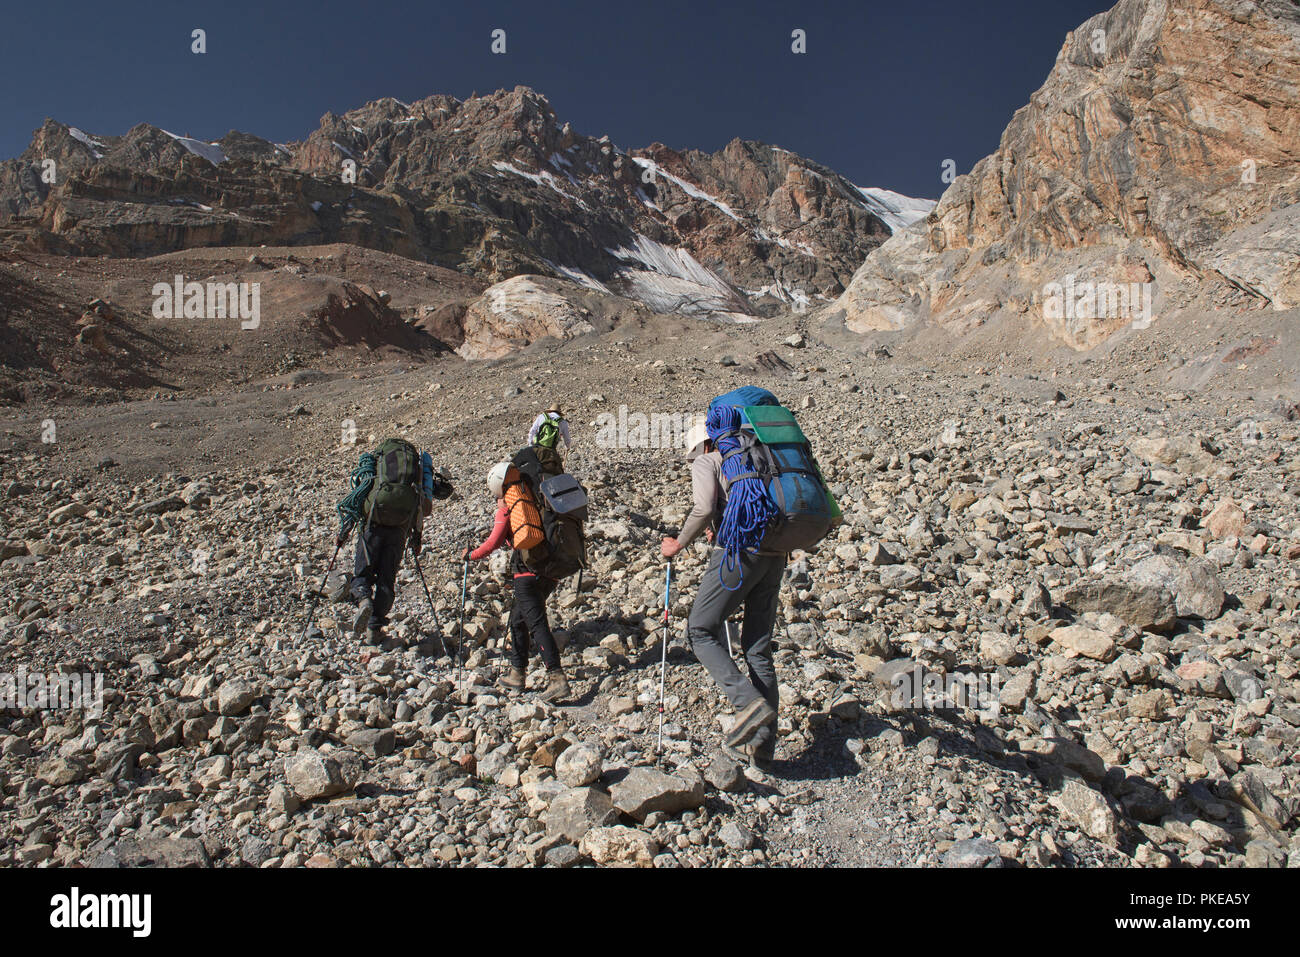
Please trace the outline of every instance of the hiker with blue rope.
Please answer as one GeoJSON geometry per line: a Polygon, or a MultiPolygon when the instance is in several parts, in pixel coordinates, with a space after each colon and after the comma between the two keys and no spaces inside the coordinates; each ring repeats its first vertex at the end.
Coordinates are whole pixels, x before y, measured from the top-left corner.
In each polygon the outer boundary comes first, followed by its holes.
{"type": "Polygon", "coordinates": [[[724,742],[727,749],[763,768],[775,755],[778,690],[772,646],[782,580],[790,551],[811,549],[827,534],[837,514],[808,444],[790,412],[768,391],[746,386],[713,400],[704,423],[696,425],[687,437],[687,458],[692,464],[693,508],[677,537],[662,539],[662,556],[670,560],[703,533],[713,546],[686,628],[693,652],[722,690],[737,714],[724,742]],[[744,607],[740,646],[749,674],[743,674],[731,657],[723,629],[728,618],[744,607]]]}
{"type": "Polygon", "coordinates": [[[363,453],[352,476],[352,489],[337,506],[340,517],[339,546],[355,526],[359,526],[354,571],[348,590],[358,605],[352,628],[357,637],[366,630],[368,644],[382,645],[389,614],[394,603],[397,572],[408,544],[419,561],[424,518],[431,514],[433,499],[448,499],[454,490],[443,474],[435,472],[430,453],[418,453],[412,444],[401,438],[386,439],[375,451],[363,453]]]}

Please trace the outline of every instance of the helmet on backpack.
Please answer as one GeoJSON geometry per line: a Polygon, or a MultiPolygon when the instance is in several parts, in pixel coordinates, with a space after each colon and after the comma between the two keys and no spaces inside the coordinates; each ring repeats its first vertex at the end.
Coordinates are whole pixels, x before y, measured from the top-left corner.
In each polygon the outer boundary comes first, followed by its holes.
{"type": "Polygon", "coordinates": [[[487,483],[490,490],[494,497],[501,498],[507,474],[511,466],[511,462],[498,462],[490,471],[487,478],[487,483]]]}

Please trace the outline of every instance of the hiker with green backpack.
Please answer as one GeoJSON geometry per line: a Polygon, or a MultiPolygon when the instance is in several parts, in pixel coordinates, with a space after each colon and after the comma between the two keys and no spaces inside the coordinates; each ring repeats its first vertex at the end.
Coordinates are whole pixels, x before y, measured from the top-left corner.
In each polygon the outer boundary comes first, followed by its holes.
{"type": "Polygon", "coordinates": [[[725,739],[726,749],[763,767],[775,757],[778,686],[772,644],[782,581],[790,551],[812,549],[828,532],[839,516],[808,443],[790,411],[781,406],[769,391],[750,386],[720,396],[711,403],[704,425],[695,427],[688,438],[688,459],[692,464],[693,508],[677,536],[662,539],[661,555],[669,561],[703,532],[714,546],[686,625],[693,652],[725,694],[737,715],[725,739]],[[749,673],[743,674],[731,657],[724,631],[728,619],[743,607],[740,647],[749,673]]]}
{"type": "Polygon", "coordinates": [[[585,567],[585,538],[582,527],[587,515],[587,494],[574,477],[563,472],[558,452],[544,446],[530,446],[520,451],[512,460],[496,464],[488,475],[488,486],[497,503],[492,532],[479,547],[463,551],[462,560],[483,560],[498,548],[511,547],[510,569],[514,601],[509,619],[510,643],[506,653],[510,669],[498,679],[501,687],[519,692],[525,689],[530,641],[536,644],[547,671],[547,683],[540,697],[553,703],[568,700],[571,690],[562,667],[558,646],[549,624],[546,603],[560,581],[585,567]]]}
{"type": "Polygon", "coordinates": [[[572,447],[569,424],[558,404],[552,404],[548,409],[538,415],[531,425],[528,437],[529,446],[535,447],[539,446],[557,451],[562,440],[566,451],[572,447]]]}
{"type": "Polygon", "coordinates": [[[409,441],[391,437],[372,452],[363,453],[352,477],[353,489],[339,506],[342,523],[338,539],[341,545],[354,525],[359,525],[354,571],[348,590],[358,605],[352,628],[357,636],[366,630],[368,643],[381,646],[395,596],[396,576],[408,544],[419,560],[424,518],[431,514],[433,499],[447,499],[454,491],[444,475],[435,473],[430,453],[419,453],[409,441]]]}

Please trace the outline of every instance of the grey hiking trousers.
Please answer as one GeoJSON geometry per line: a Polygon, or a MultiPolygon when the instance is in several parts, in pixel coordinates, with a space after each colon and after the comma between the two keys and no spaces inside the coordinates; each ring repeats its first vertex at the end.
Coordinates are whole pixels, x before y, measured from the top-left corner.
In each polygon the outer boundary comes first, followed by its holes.
{"type": "Polygon", "coordinates": [[[688,620],[688,633],[694,654],[718,684],[736,710],[744,708],[761,696],[775,711],[778,705],[778,687],[771,647],[786,556],[740,554],[740,568],[723,573],[721,582],[719,572],[726,550],[714,547],[688,620]],[[740,645],[750,674],[746,678],[729,655],[724,629],[725,621],[743,604],[744,610],[740,645]]]}

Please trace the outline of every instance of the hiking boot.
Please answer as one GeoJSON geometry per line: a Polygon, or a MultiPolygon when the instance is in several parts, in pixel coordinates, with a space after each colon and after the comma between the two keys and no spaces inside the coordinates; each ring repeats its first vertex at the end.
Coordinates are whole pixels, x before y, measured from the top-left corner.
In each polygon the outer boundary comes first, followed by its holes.
{"type": "Polygon", "coordinates": [[[369,624],[373,610],[373,602],[369,599],[363,599],[359,604],[353,620],[352,627],[354,634],[359,637],[369,624]]]}
{"type": "Polygon", "coordinates": [[[740,711],[732,728],[725,738],[726,745],[731,748],[738,748],[749,743],[759,729],[775,720],[775,713],[766,700],[760,697],[756,699],[740,711]]]}
{"type": "Polygon", "coordinates": [[[521,691],[525,688],[526,680],[526,675],[523,669],[515,667],[511,667],[508,672],[498,677],[498,684],[508,689],[521,691]]]}
{"type": "Polygon", "coordinates": [[[566,700],[570,695],[570,687],[562,670],[556,669],[548,671],[546,687],[539,697],[544,701],[556,703],[566,700]]]}
{"type": "Polygon", "coordinates": [[[370,646],[381,647],[384,643],[385,637],[382,627],[370,627],[367,631],[365,642],[370,646]]]}
{"type": "Polygon", "coordinates": [[[750,751],[751,764],[760,770],[767,771],[775,759],[775,752],[777,735],[775,727],[770,724],[761,727],[751,740],[750,751]]]}

